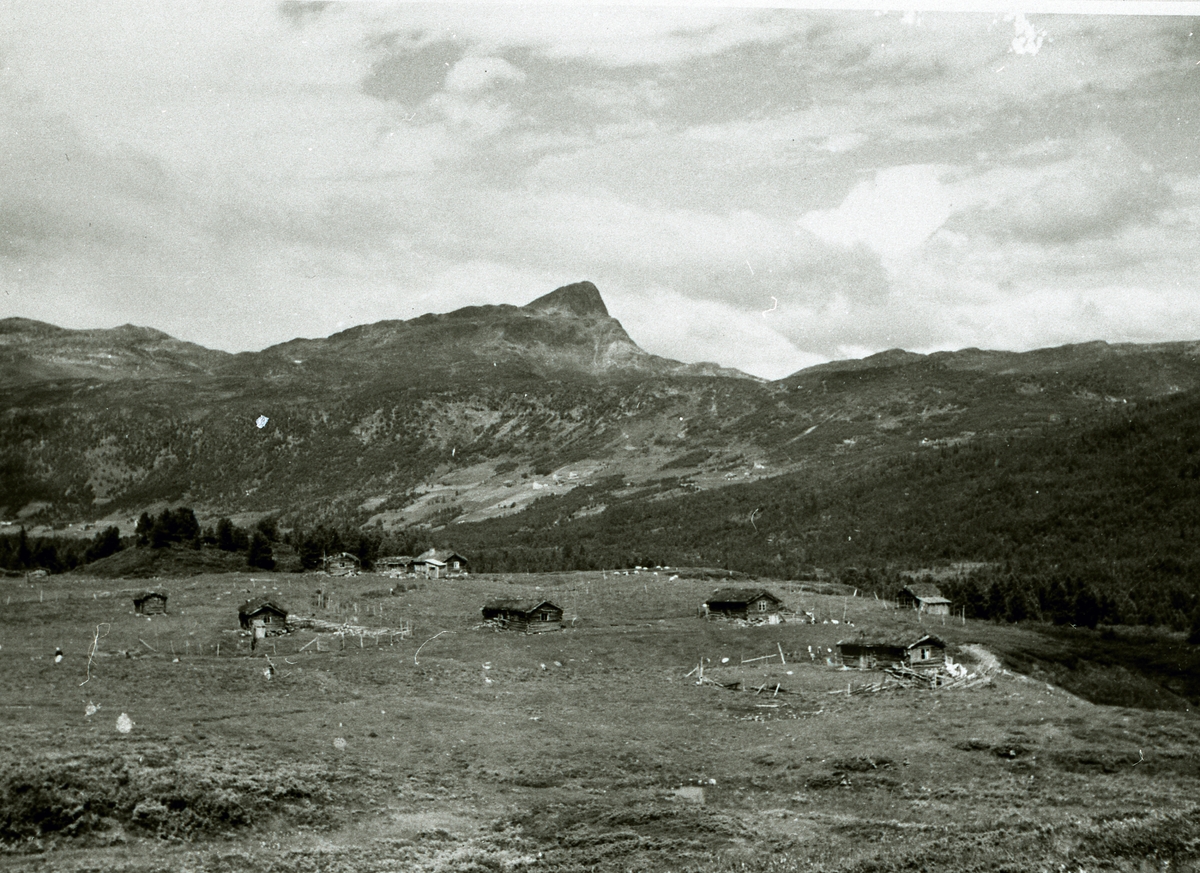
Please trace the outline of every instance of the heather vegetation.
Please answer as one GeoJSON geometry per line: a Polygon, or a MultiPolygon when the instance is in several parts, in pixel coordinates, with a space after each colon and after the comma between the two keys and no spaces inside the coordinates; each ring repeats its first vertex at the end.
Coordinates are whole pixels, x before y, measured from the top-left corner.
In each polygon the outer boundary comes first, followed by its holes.
{"type": "MultiPolygon", "coordinates": [[[[19,579],[0,580],[4,667],[0,689],[0,866],[16,871],[300,870],[547,871],[805,871],[809,873],[1190,869],[1200,852],[1200,730],[1195,714],[1199,653],[1166,634],[935,619],[846,592],[836,583],[768,582],[791,609],[818,618],[757,627],[697,619],[695,607],[713,588],[712,580],[660,572],[458,576],[392,589],[372,574],[334,579],[247,571],[158,580],[170,599],[165,615],[136,615],[130,586],[84,575],[48,577],[36,591],[19,579]],[[829,663],[838,640],[861,631],[909,640],[933,629],[976,679],[962,686],[875,688],[885,674],[829,663]],[[479,603],[495,597],[552,599],[571,617],[561,632],[526,635],[480,625],[479,603]],[[306,628],[258,642],[238,628],[237,605],[249,597],[276,598],[296,614],[327,618],[331,629],[306,628]],[[348,619],[362,635],[332,632],[348,619]],[[404,622],[415,632],[391,635],[404,622]]],[[[242,555],[173,545],[120,553],[242,555]]]]}
{"type": "Polygon", "coordinates": [[[907,579],[927,568],[968,617],[1013,621],[1031,619],[1089,627],[1101,624],[1140,624],[1190,628],[1200,606],[1200,440],[1193,427],[1200,413],[1200,398],[1189,394],[1151,402],[1099,425],[1012,439],[985,439],[888,458],[834,482],[816,484],[800,473],[694,495],[679,493],[679,480],[669,478],[624,494],[614,480],[541,500],[521,515],[450,528],[456,547],[472,549],[480,566],[497,570],[583,569],[635,565],[713,565],[766,575],[805,578],[821,566],[861,589],[892,597],[907,579]],[[579,512],[603,503],[603,513],[579,512]]]}

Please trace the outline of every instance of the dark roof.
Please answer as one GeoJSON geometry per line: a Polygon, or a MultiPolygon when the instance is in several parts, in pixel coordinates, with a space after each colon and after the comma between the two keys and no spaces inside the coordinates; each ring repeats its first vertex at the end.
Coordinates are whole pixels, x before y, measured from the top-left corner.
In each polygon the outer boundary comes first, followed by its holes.
{"type": "Polygon", "coordinates": [[[134,604],[141,603],[152,597],[160,598],[164,600],[168,599],[168,594],[166,592],[156,591],[146,591],[136,595],[133,599],[134,604]]]}
{"type": "Polygon", "coordinates": [[[468,559],[460,553],[450,550],[431,548],[420,554],[416,560],[421,561],[432,559],[440,562],[447,563],[453,558],[457,557],[461,561],[467,561],[468,559]]]}
{"type": "Polygon", "coordinates": [[[902,590],[908,592],[915,597],[924,600],[935,598],[950,602],[944,596],[936,584],[929,582],[909,582],[902,590]]]}
{"type": "Polygon", "coordinates": [[[557,610],[562,611],[560,607],[547,600],[529,601],[519,601],[515,599],[495,599],[486,602],[482,608],[484,611],[491,610],[505,610],[524,613],[530,613],[545,605],[557,610]]]}
{"type": "Polygon", "coordinates": [[[910,649],[927,644],[945,648],[946,643],[934,635],[926,634],[911,644],[907,644],[893,640],[876,636],[862,636],[838,641],[836,645],[856,645],[868,647],[903,649],[910,649]]]}
{"type": "Polygon", "coordinates": [[[777,603],[782,603],[781,599],[765,589],[733,588],[721,588],[714,591],[705,602],[709,604],[716,603],[722,603],[747,604],[764,596],[768,597],[777,603]]]}
{"type": "Polygon", "coordinates": [[[239,615],[249,615],[266,608],[270,609],[284,616],[288,615],[288,610],[272,599],[264,597],[250,599],[239,606],[239,615]]]}
{"type": "Polygon", "coordinates": [[[946,643],[936,636],[927,634],[905,647],[911,649],[926,644],[930,644],[940,648],[945,648],[946,643]]]}
{"type": "Polygon", "coordinates": [[[880,637],[869,637],[861,636],[859,637],[840,640],[835,644],[840,647],[844,645],[851,645],[874,648],[881,648],[901,650],[906,649],[905,644],[892,640],[880,637]]]}

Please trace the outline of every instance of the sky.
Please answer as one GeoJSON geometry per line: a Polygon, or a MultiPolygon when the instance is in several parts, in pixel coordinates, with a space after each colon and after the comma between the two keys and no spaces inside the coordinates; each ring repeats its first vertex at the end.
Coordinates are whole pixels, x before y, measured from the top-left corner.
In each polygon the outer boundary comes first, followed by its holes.
{"type": "Polygon", "coordinates": [[[524,304],[563,284],[590,279],[634,340],[648,351],[686,361],[713,361],[771,379],[831,359],[854,358],[897,347],[919,352],[972,347],[1021,350],[1085,341],[1148,342],[1200,339],[1200,5],[1178,4],[1196,17],[966,11],[485,4],[54,2],[0,0],[0,318],[19,315],[73,328],[142,324],[215,349],[252,351],[299,336],[325,336],[353,325],[489,303],[524,304]]]}

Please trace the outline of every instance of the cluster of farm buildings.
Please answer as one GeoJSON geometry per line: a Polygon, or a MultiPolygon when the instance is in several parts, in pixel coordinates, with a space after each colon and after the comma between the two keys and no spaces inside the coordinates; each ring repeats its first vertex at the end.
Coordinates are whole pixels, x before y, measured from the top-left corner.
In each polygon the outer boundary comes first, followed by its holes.
{"type": "MultiPolygon", "coordinates": [[[[861,670],[900,666],[916,669],[935,669],[945,664],[945,642],[928,633],[911,642],[861,636],[837,642],[841,665],[861,670]]],[[[768,624],[784,623],[789,612],[782,599],[767,589],[726,587],[714,590],[697,610],[702,617],[768,624]]],[[[538,633],[563,629],[563,608],[549,600],[491,599],[481,606],[482,620],[492,627],[526,633],[538,633]]],[[[468,559],[454,551],[438,552],[432,549],[415,558],[385,558],[375,564],[387,574],[415,573],[437,578],[444,572],[465,574],[468,559]]],[[[259,636],[287,633],[289,611],[273,598],[263,597],[242,602],[238,610],[239,625],[259,636]]],[[[933,584],[913,582],[900,591],[896,604],[933,615],[949,615],[951,602],[933,584]]],[[[165,614],[168,596],[164,591],[145,591],[134,598],[135,610],[140,614],[165,614]]],[[[334,575],[347,575],[358,572],[357,559],[346,553],[326,558],[326,571],[334,575]]]]}
{"type": "MultiPolygon", "coordinates": [[[[452,550],[440,550],[431,548],[417,556],[389,556],[376,559],[374,565],[376,572],[391,576],[412,574],[435,578],[447,575],[464,574],[468,572],[468,558],[452,550]]],[[[362,568],[360,559],[352,553],[343,552],[323,557],[322,568],[328,574],[334,576],[358,575],[362,568]]]]}

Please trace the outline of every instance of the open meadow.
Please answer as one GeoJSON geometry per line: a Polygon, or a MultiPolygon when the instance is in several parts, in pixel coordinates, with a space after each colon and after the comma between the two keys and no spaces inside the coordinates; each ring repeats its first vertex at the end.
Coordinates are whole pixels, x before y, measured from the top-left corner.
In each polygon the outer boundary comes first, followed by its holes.
{"type": "Polygon", "coordinates": [[[246,573],[151,581],[169,592],[167,615],[136,616],[131,599],[145,584],[67,576],[0,580],[0,866],[13,870],[463,871],[540,870],[782,871],[1200,869],[1200,719],[1186,706],[1152,710],[1095,705],[1042,681],[993,667],[989,659],[1027,629],[919,615],[808,582],[758,582],[816,620],[755,627],[697,618],[697,607],[720,582],[645,571],[430,579],[246,573]],[[949,654],[987,681],[957,688],[865,690],[882,676],[829,663],[837,641],[861,632],[909,641],[932,631],[947,641],[949,654]],[[238,625],[238,604],[253,596],[273,596],[297,617],[348,623],[365,631],[341,635],[304,629],[251,646],[238,625]],[[480,606],[491,597],[552,600],[565,609],[565,630],[528,636],[480,626],[480,606]],[[742,690],[695,684],[702,658],[706,677],[742,690]]]}

